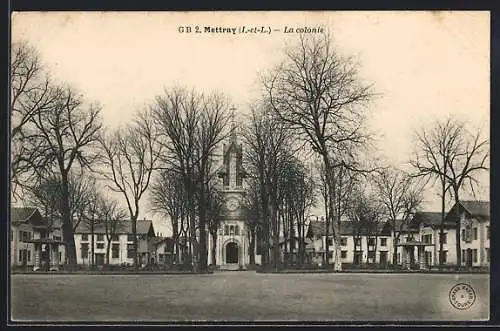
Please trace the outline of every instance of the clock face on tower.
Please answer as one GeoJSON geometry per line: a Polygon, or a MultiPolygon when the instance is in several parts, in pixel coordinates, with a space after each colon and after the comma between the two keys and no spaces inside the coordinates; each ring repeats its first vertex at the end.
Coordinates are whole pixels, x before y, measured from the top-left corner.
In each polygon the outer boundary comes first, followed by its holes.
{"type": "Polygon", "coordinates": [[[234,211],[239,207],[239,203],[238,199],[234,198],[229,198],[227,201],[226,205],[228,210],[230,211],[234,211]]]}

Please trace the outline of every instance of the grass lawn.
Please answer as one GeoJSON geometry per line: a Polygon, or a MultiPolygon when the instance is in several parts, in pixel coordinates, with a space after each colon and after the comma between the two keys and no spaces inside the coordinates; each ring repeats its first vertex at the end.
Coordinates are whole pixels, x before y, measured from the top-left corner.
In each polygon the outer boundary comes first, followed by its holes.
{"type": "Polygon", "coordinates": [[[194,320],[202,321],[338,321],[473,320],[484,320],[489,318],[489,274],[355,274],[260,274],[250,272],[221,272],[208,275],[11,275],[11,309],[12,319],[18,321],[180,321],[194,320]],[[474,289],[477,297],[471,309],[460,311],[451,306],[448,296],[451,286],[461,282],[469,283],[474,289]]]}

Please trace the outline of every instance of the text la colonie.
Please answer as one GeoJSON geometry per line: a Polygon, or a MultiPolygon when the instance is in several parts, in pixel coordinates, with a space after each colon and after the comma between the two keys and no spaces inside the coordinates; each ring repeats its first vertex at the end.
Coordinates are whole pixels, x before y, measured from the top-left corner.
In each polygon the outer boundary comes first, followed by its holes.
{"type": "Polygon", "coordinates": [[[196,25],[193,30],[191,27],[179,27],[179,32],[184,33],[189,33],[193,32],[198,33],[225,34],[250,33],[265,33],[270,34],[272,30],[273,32],[293,33],[324,33],[324,27],[293,27],[285,26],[284,29],[271,29],[271,27],[259,26],[247,27],[249,26],[231,27],[209,26],[204,26],[203,29],[196,25]]]}

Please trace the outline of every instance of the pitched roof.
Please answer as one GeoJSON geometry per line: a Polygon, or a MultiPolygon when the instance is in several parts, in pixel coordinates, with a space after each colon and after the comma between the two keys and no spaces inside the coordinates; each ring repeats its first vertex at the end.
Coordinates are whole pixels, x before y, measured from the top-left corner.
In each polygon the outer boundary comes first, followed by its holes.
{"type": "MultiPolygon", "coordinates": [[[[342,221],[340,227],[340,231],[341,235],[353,235],[357,234],[364,235],[372,235],[375,231],[367,227],[358,227],[356,223],[349,221],[342,221]]],[[[307,237],[320,235],[322,236],[326,235],[326,222],[320,221],[311,221],[307,233],[307,237]]],[[[378,224],[377,231],[379,235],[390,235],[389,227],[386,226],[386,222],[382,222],[378,224]]],[[[329,235],[333,233],[333,226],[330,222],[329,227],[329,235]]]]}
{"type": "Polygon", "coordinates": [[[410,221],[406,221],[401,219],[399,219],[395,221],[395,231],[398,232],[418,232],[419,230],[417,226],[410,221]]]}
{"type": "MultiPolygon", "coordinates": [[[[412,223],[417,226],[421,224],[425,226],[435,227],[439,227],[441,225],[442,219],[442,213],[440,212],[416,212],[412,220],[412,223]]],[[[457,225],[453,222],[451,222],[445,218],[444,225],[444,226],[448,228],[450,227],[454,227],[457,225]]]]}
{"type": "MultiPolygon", "coordinates": [[[[465,201],[461,201],[458,203],[460,212],[465,212],[471,217],[480,219],[489,220],[490,218],[490,201],[477,201],[467,200],[465,201]]],[[[456,223],[456,212],[457,204],[455,204],[450,210],[447,214],[446,218],[448,222],[456,223]]]]}
{"type": "Polygon", "coordinates": [[[46,226],[46,221],[42,216],[37,208],[29,207],[11,207],[11,218],[10,220],[12,224],[28,222],[33,225],[40,226],[46,226]]]}
{"type": "Polygon", "coordinates": [[[488,201],[460,201],[460,203],[463,207],[470,215],[474,217],[478,217],[489,218],[490,216],[490,202],[488,201]]]}
{"type": "MultiPolygon", "coordinates": [[[[129,219],[124,221],[116,221],[116,234],[132,234],[132,223],[129,219]]],[[[137,220],[137,234],[148,234],[152,226],[152,220],[137,220]]],[[[82,221],[78,223],[78,224],[74,232],[77,233],[89,234],[91,231],[90,223],[82,221]]],[[[106,229],[105,222],[101,220],[96,220],[94,224],[94,233],[100,234],[106,233],[106,229]]]]}
{"type": "Polygon", "coordinates": [[[11,221],[25,221],[29,219],[37,210],[36,208],[30,207],[12,207],[11,210],[11,221]]]}
{"type": "Polygon", "coordinates": [[[164,242],[168,243],[166,244],[168,245],[171,240],[172,242],[173,238],[169,237],[155,237],[151,239],[151,243],[154,245],[159,245],[164,242]]]}

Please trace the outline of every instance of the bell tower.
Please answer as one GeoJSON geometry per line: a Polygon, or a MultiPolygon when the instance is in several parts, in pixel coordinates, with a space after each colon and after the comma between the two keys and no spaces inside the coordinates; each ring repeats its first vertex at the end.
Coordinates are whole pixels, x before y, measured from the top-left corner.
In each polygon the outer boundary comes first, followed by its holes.
{"type": "Polygon", "coordinates": [[[219,168],[218,175],[222,180],[223,188],[223,192],[225,203],[216,245],[216,263],[220,268],[231,269],[244,268],[249,262],[248,248],[249,244],[246,229],[245,214],[243,204],[243,199],[245,195],[245,190],[244,181],[246,173],[243,167],[243,151],[241,142],[238,141],[237,132],[237,127],[235,117],[235,107],[231,108],[231,130],[228,141],[223,146],[223,158],[221,167],[219,168]]]}

